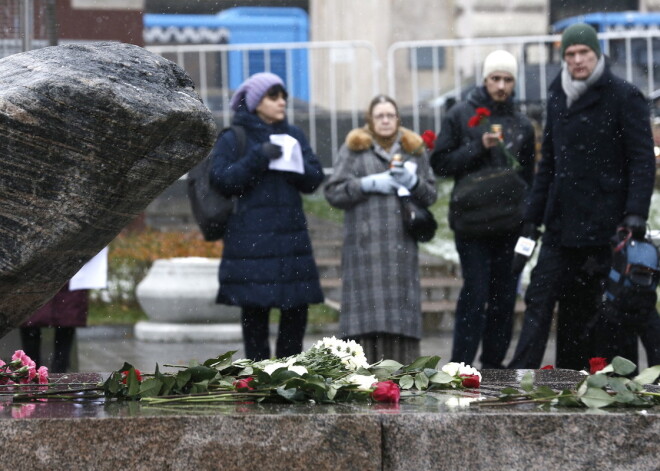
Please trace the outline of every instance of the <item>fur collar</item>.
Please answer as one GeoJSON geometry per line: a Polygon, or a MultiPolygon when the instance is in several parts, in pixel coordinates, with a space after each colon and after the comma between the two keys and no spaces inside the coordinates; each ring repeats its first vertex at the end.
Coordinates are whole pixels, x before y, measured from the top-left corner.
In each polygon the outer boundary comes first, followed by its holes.
{"type": "MultiPolygon", "coordinates": [[[[356,152],[362,152],[372,147],[373,141],[373,137],[367,126],[360,128],[356,128],[349,132],[346,138],[346,144],[349,150],[356,152]]],[[[413,131],[403,127],[399,127],[399,138],[403,151],[408,154],[418,156],[423,154],[425,148],[424,143],[421,137],[413,131]]]]}

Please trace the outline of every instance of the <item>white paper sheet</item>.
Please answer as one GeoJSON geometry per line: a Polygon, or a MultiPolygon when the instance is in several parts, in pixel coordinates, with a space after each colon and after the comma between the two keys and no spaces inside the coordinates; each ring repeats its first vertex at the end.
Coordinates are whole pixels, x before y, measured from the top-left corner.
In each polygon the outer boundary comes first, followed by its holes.
{"type": "Polygon", "coordinates": [[[298,141],[288,134],[274,134],[269,136],[271,142],[278,145],[282,148],[282,157],[270,161],[269,165],[269,169],[273,170],[295,172],[295,173],[304,174],[304,168],[301,147],[298,141]]]}
{"type": "Polygon", "coordinates": [[[108,259],[108,247],[105,247],[94,257],[85,264],[70,280],[69,285],[69,290],[92,289],[105,289],[107,285],[108,259]]]}

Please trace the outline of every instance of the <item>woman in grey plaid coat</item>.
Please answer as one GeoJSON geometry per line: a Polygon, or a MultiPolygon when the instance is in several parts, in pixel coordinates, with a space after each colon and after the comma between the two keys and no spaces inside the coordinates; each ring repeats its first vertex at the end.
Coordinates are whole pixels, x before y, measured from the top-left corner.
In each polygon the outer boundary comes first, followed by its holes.
{"type": "Polygon", "coordinates": [[[421,306],[418,255],[417,243],[404,229],[397,193],[399,187],[406,187],[417,201],[424,206],[432,205],[437,196],[434,177],[430,170],[424,142],[419,135],[400,126],[398,108],[391,98],[380,95],[372,100],[366,115],[367,126],[350,131],[340,151],[333,173],[324,189],[325,195],[331,205],[345,211],[342,263],[342,298],[340,320],[340,333],[343,338],[356,340],[362,345],[369,361],[374,362],[386,358],[408,363],[420,356],[419,341],[421,337],[421,306]],[[400,167],[390,170],[390,162],[395,154],[401,154],[405,163],[400,167]]]}

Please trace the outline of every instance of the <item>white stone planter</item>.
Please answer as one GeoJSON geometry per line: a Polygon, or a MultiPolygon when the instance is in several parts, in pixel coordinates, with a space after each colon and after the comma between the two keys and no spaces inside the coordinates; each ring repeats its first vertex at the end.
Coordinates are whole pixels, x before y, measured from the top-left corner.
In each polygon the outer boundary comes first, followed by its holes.
{"type": "Polygon", "coordinates": [[[185,257],[183,258],[161,259],[154,262],[147,275],[138,285],[136,289],[136,296],[141,306],[151,321],[162,323],[233,323],[240,322],[240,307],[216,304],[215,300],[219,286],[218,277],[219,259],[195,257],[185,257]]]}

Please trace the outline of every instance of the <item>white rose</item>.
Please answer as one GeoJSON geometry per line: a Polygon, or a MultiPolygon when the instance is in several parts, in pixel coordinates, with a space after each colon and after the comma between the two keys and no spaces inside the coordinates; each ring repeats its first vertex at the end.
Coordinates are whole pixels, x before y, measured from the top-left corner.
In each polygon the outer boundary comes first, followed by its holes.
{"type": "Polygon", "coordinates": [[[357,385],[359,389],[365,390],[370,389],[372,385],[378,381],[374,375],[366,375],[352,374],[345,379],[348,383],[357,385]]]}
{"type": "Polygon", "coordinates": [[[301,376],[307,373],[308,371],[304,366],[298,365],[293,365],[288,367],[288,370],[296,373],[301,376]]]}

